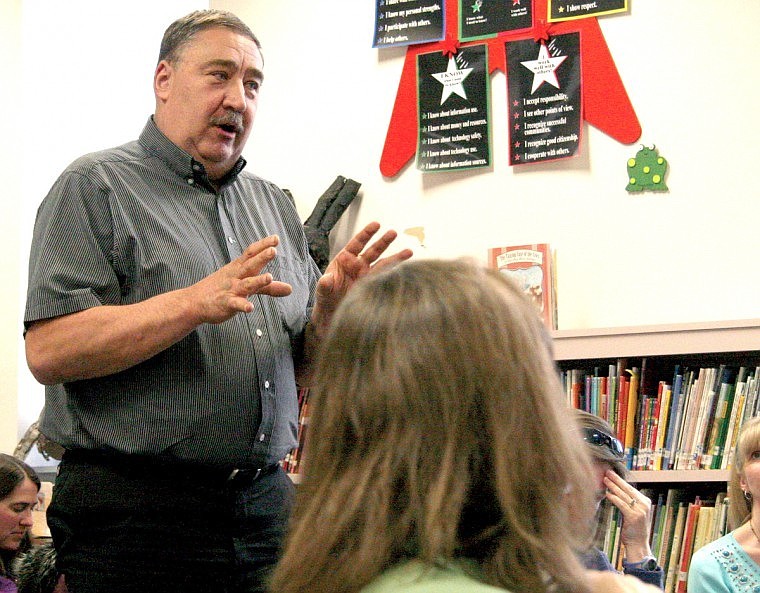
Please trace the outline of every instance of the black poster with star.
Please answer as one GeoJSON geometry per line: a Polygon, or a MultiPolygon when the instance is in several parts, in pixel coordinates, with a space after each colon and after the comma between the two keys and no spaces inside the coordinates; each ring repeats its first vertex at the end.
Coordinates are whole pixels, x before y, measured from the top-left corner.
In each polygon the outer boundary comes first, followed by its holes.
{"type": "Polygon", "coordinates": [[[423,171],[439,171],[490,166],[490,100],[487,51],[487,46],[479,44],[460,49],[456,55],[449,56],[440,51],[417,56],[418,110],[418,129],[417,168],[423,171]]]}
{"type": "Polygon", "coordinates": [[[547,42],[537,43],[531,39],[506,42],[508,99],[510,114],[510,165],[547,161],[576,156],[580,145],[582,110],[580,44],[580,34],[576,32],[554,36],[547,42]]]}
{"type": "Polygon", "coordinates": [[[501,32],[514,31],[531,28],[533,24],[533,0],[459,0],[460,26],[460,39],[464,41],[492,37],[501,32]]]}
{"type": "Polygon", "coordinates": [[[373,47],[377,48],[424,43],[444,39],[444,19],[443,0],[376,0],[375,32],[374,36],[373,47]]]}

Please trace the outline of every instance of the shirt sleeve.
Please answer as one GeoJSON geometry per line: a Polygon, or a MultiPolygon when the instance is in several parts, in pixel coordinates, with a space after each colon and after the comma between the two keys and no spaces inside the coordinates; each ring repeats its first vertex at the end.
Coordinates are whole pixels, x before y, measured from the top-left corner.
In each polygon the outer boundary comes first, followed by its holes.
{"type": "Polygon", "coordinates": [[[33,321],[72,313],[106,303],[117,305],[120,301],[120,287],[112,262],[112,226],[107,192],[87,176],[77,171],[67,170],[55,183],[38,210],[33,234],[29,265],[29,282],[24,320],[26,328],[33,321]]]}

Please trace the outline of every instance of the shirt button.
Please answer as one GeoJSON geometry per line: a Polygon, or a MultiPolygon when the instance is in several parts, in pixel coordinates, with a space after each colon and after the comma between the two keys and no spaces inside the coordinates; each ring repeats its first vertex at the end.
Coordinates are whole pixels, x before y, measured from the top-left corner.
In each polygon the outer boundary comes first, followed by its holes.
{"type": "Polygon", "coordinates": [[[228,238],[229,243],[234,244],[237,242],[235,238],[231,236],[228,238]]]}
{"type": "Polygon", "coordinates": [[[188,178],[187,181],[188,184],[193,185],[194,183],[194,179],[192,178],[188,178]]]}
{"type": "Polygon", "coordinates": [[[269,389],[270,385],[270,382],[269,381],[265,381],[264,384],[265,389],[269,389]]]}
{"type": "Polygon", "coordinates": [[[259,435],[259,441],[262,442],[264,441],[266,437],[264,433],[263,433],[259,435]]]}
{"type": "Polygon", "coordinates": [[[263,333],[261,329],[256,329],[256,331],[255,332],[258,337],[262,337],[263,333]]]}
{"type": "Polygon", "coordinates": [[[200,165],[196,164],[193,164],[192,168],[196,171],[200,170],[200,165]]]}

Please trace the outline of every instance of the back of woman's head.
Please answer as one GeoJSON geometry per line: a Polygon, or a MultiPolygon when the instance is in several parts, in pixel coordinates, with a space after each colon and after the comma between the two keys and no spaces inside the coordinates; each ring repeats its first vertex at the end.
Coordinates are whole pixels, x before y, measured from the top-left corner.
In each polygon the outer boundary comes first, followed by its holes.
{"type": "Polygon", "coordinates": [[[365,279],[354,287],[337,311],[321,351],[315,382],[302,482],[291,536],[273,588],[279,591],[356,591],[395,561],[411,556],[431,563],[463,556],[480,562],[487,581],[521,591],[542,591],[549,576],[563,587],[578,577],[566,512],[567,492],[583,506],[585,490],[579,477],[587,469],[578,438],[561,418],[565,409],[555,369],[547,348],[548,337],[532,305],[513,283],[497,273],[465,261],[410,261],[365,279]]]}
{"type": "Polygon", "coordinates": [[[17,486],[23,482],[25,478],[29,478],[36,485],[39,490],[41,484],[39,478],[34,469],[24,462],[8,454],[0,453],[0,500],[6,498],[17,486]]]}
{"type": "Polygon", "coordinates": [[[729,484],[729,502],[728,525],[730,529],[735,529],[749,519],[752,509],[752,493],[743,493],[740,481],[744,474],[745,468],[754,452],[760,451],[760,417],[755,417],[746,421],[741,427],[737,438],[729,484]]]}

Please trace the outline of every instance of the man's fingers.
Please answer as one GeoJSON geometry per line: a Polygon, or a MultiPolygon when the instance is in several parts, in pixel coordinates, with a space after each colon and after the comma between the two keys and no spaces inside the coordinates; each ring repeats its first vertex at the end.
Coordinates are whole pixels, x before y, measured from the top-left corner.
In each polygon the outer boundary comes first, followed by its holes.
{"type": "Polygon", "coordinates": [[[277,252],[275,247],[279,244],[279,237],[276,235],[272,235],[249,245],[245,250],[241,256],[234,260],[233,264],[236,264],[239,268],[235,274],[240,278],[249,277],[257,274],[272,260],[276,257],[277,252]]]}
{"type": "Polygon", "coordinates": [[[373,263],[380,258],[380,257],[394,241],[397,237],[397,232],[393,230],[388,230],[376,241],[360,254],[363,260],[373,263]]]}
{"type": "Polygon", "coordinates": [[[246,247],[239,259],[248,259],[264,251],[269,248],[276,247],[279,243],[279,239],[278,235],[271,235],[250,244],[246,247]]]}
{"type": "Polygon", "coordinates": [[[282,297],[290,295],[292,292],[292,286],[287,283],[279,281],[272,281],[255,292],[259,294],[265,294],[274,297],[282,297]]]}
{"type": "Polygon", "coordinates": [[[373,269],[378,270],[387,266],[393,266],[411,258],[413,254],[413,250],[406,248],[390,256],[378,260],[373,264],[373,269]]]}
{"type": "Polygon", "coordinates": [[[259,275],[253,275],[246,278],[243,281],[244,290],[247,296],[254,294],[264,294],[275,297],[287,296],[292,293],[292,286],[286,282],[276,281],[270,273],[266,273],[259,275]]]}
{"type": "Polygon", "coordinates": [[[277,253],[275,246],[279,244],[279,239],[277,235],[272,235],[254,243],[248,246],[242,255],[234,261],[230,271],[242,282],[239,289],[245,297],[255,294],[265,294],[276,297],[287,296],[293,291],[290,284],[275,280],[270,273],[260,273],[265,266],[276,257],[277,253]]]}
{"type": "MultiPolygon", "coordinates": [[[[371,222],[365,226],[362,230],[351,238],[344,248],[344,250],[353,255],[358,257],[362,252],[380,228],[380,224],[376,222],[371,222]]],[[[394,233],[394,231],[389,231],[385,234],[394,233]]]]}

